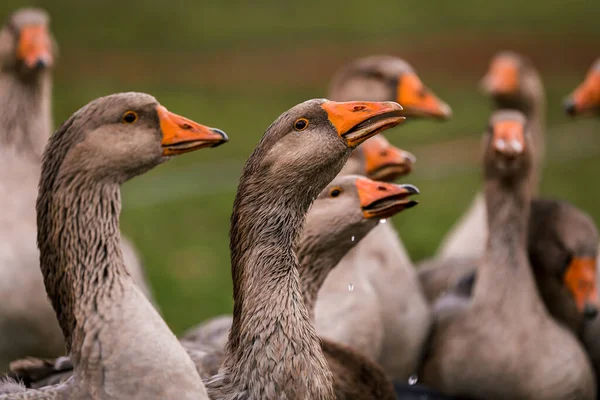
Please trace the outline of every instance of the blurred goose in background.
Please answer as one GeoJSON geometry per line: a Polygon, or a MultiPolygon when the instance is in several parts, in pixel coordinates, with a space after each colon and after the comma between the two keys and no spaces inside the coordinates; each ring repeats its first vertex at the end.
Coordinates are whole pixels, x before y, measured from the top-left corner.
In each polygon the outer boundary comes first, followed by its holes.
{"type": "Polygon", "coordinates": [[[154,399],[207,399],[205,388],[191,360],[161,317],[133,281],[123,262],[119,238],[120,185],[137,175],[144,173],[174,156],[206,147],[213,147],[228,141],[225,134],[169,112],[151,96],[143,93],[122,93],[96,99],[72,115],[50,139],[44,153],[36,208],[41,269],[48,296],[55,311],[74,365],[74,378],[63,384],[7,397],[22,399],[105,398],[154,399]]]}
{"type": "Polygon", "coordinates": [[[233,208],[230,235],[231,260],[234,289],[234,309],[233,322],[226,348],[227,356],[217,375],[205,381],[210,397],[217,399],[238,399],[242,397],[268,399],[293,398],[335,399],[332,372],[326,360],[301,292],[297,258],[294,250],[307,212],[313,201],[341,170],[354,148],[370,137],[401,122],[401,106],[392,102],[358,102],[340,103],[321,99],[306,101],[285,112],[269,127],[244,167],[233,208]]]}
{"type": "MultiPolygon", "coordinates": [[[[537,196],[537,189],[540,181],[545,151],[545,92],[539,73],[530,61],[522,55],[508,51],[504,51],[495,55],[492,59],[488,70],[481,82],[482,91],[492,99],[494,109],[514,109],[522,112],[527,118],[533,142],[536,147],[536,153],[530,177],[530,187],[533,196],[537,196]]],[[[483,194],[479,193],[473,201],[469,209],[454,226],[442,241],[436,257],[433,261],[423,263],[422,266],[440,263],[450,259],[477,259],[482,256],[486,245],[487,232],[485,202],[483,194]]]]}
{"type": "MultiPolygon", "coordinates": [[[[565,100],[564,107],[566,112],[572,116],[582,116],[587,115],[600,117],[600,57],[593,64],[589,70],[585,79],[565,100]]],[[[595,370],[597,382],[600,382],[600,342],[598,339],[600,336],[600,316],[596,316],[595,319],[584,326],[583,339],[586,349],[592,361],[595,370]]],[[[600,284],[600,277],[596,275],[597,284],[600,284]]],[[[598,258],[596,265],[600,262],[600,258],[598,258]]]]}
{"type": "MultiPolygon", "coordinates": [[[[395,380],[406,382],[415,371],[422,346],[430,325],[429,308],[421,292],[412,262],[392,223],[381,223],[355,248],[347,254],[329,276],[319,294],[316,309],[316,330],[325,337],[354,347],[381,364],[388,375],[395,380]],[[349,293],[347,284],[353,284],[355,293],[349,293]]],[[[451,108],[431,92],[422,82],[412,67],[404,60],[390,56],[371,56],[348,64],[335,74],[330,85],[329,96],[338,101],[357,100],[383,101],[393,100],[401,103],[406,117],[448,119],[451,115],[451,108]]],[[[361,153],[351,159],[342,172],[364,175],[377,180],[391,181],[411,170],[405,166],[414,161],[414,157],[406,153],[402,153],[382,139],[373,138],[374,143],[364,143],[364,160],[361,164],[361,153]]]]}
{"type": "Polygon", "coordinates": [[[458,307],[436,315],[433,337],[420,376],[425,383],[451,395],[469,398],[502,399],[512,398],[543,399],[595,399],[596,385],[588,359],[576,338],[549,315],[537,291],[526,251],[526,241],[531,195],[530,174],[534,172],[536,149],[524,115],[519,112],[502,110],[493,114],[484,141],[484,192],[490,232],[486,251],[480,263],[472,300],[468,307],[458,307]]]}
{"type": "MultiPolygon", "coordinates": [[[[64,353],[64,341],[53,311],[44,292],[42,278],[39,268],[39,254],[35,240],[36,234],[35,203],[40,173],[40,160],[43,149],[52,131],[51,104],[52,70],[57,54],[57,47],[49,28],[50,19],[45,11],[38,9],[22,9],[11,15],[0,32],[0,165],[0,208],[5,211],[0,214],[0,320],[0,372],[6,371],[10,360],[28,355],[43,357],[55,357],[64,353]]],[[[134,248],[126,239],[122,237],[122,252],[129,270],[146,295],[151,297],[139,259],[134,248]]]]}

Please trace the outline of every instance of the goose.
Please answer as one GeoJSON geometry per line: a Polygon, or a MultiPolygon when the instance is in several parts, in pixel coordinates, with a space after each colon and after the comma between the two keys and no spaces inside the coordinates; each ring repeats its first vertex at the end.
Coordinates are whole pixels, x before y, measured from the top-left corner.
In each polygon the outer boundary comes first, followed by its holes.
{"type": "Polygon", "coordinates": [[[531,194],[530,178],[535,162],[535,148],[523,114],[512,110],[500,110],[491,115],[488,132],[484,135],[484,192],[490,232],[486,250],[479,266],[472,300],[468,306],[437,316],[432,342],[420,373],[423,382],[451,395],[469,398],[502,399],[510,398],[537,399],[595,399],[596,387],[590,364],[584,351],[574,335],[552,318],[542,303],[526,253],[526,240],[531,194]]]}
{"type": "MultiPolygon", "coordinates": [[[[537,194],[537,188],[540,180],[543,163],[545,144],[545,94],[543,84],[538,72],[531,61],[523,55],[510,51],[503,51],[496,54],[492,59],[488,70],[481,82],[481,87],[484,93],[492,99],[493,109],[513,109],[523,112],[527,118],[533,142],[537,150],[530,179],[530,183],[533,197],[537,194]]],[[[469,209],[459,220],[442,241],[433,264],[442,263],[452,264],[453,259],[467,259],[476,260],[482,256],[485,248],[487,231],[484,194],[480,192],[476,196],[469,209]]],[[[419,265],[422,266],[431,265],[432,261],[419,265]]]]}
{"type": "MultiPolygon", "coordinates": [[[[56,357],[64,353],[65,346],[62,334],[46,295],[39,265],[39,255],[35,240],[36,236],[35,203],[40,172],[40,157],[52,129],[51,106],[52,71],[57,55],[57,47],[49,28],[50,20],[46,12],[39,9],[22,9],[13,13],[0,31],[0,163],[3,167],[0,172],[0,208],[12,211],[0,213],[0,302],[4,305],[0,309],[0,373],[6,371],[11,360],[29,355],[40,357],[56,357]]],[[[148,297],[152,298],[137,254],[131,243],[123,236],[122,249],[126,265],[148,297]]]]}
{"type": "Polygon", "coordinates": [[[313,201],[341,170],[353,149],[370,137],[401,122],[405,118],[401,115],[402,107],[393,102],[350,102],[342,103],[320,99],[313,99],[297,105],[281,115],[268,129],[246,163],[240,179],[231,217],[230,242],[234,300],[233,322],[226,347],[227,355],[217,375],[204,381],[210,397],[216,399],[271,399],[292,398],[335,399],[332,371],[328,365],[301,293],[297,257],[294,249],[307,212],[313,201]]]}
{"type": "Polygon", "coordinates": [[[76,399],[99,398],[155,399],[207,399],[205,387],[191,360],[161,317],[142,293],[124,266],[119,237],[120,185],[175,156],[195,150],[219,145],[227,141],[227,136],[221,131],[204,126],[170,112],[149,94],[131,92],[111,95],[94,100],[76,112],[51,136],[43,154],[38,198],[36,203],[40,264],[45,286],[65,338],[66,345],[74,365],[74,377],[63,384],[42,389],[6,395],[2,399],[76,399]]]}
{"type": "MultiPolygon", "coordinates": [[[[420,353],[430,325],[429,307],[421,291],[413,264],[400,238],[391,223],[382,223],[342,259],[340,263],[327,278],[319,294],[316,307],[316,329],[322,336],[358,349],[364,354],[381,364],[388,375],[395,381],[406,382],[416,369],[420,353]],[[358,295],[349,293],[346,288],[351,281],[358,295]]],[[[424,85],[411,65],[404,60],[393,56],[371,56],[354,61],[341,68],[332,79],[329,90],[329,97],[338,101],[357,100],[384,101],[394,100],[401,104],[407,117],[445,120],[451,117],[451,108],[424,85]]],[[[407,156],[396,153],[396,149],[379,136],[364,143],[367,162],[360,170],[360,163],[349,161],[343,173],[354,173],[389,182],[410,171],[401,167],[407,156]],[[366,147],[371,142],[372,152],[366,147]],[[386,168],[391,159],[392,168],[386,168]]]]}

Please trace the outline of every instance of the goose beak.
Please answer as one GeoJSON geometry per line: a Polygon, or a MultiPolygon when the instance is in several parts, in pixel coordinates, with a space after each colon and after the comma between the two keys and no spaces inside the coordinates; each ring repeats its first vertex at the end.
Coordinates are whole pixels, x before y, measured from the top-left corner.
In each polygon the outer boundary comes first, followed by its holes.
{"type": "Polygon", "coordinates": [[[494,124],[493,129],[493,141],[492,145],[496,152],[508,158],[514,158],[523,153],[525,148],[524,127],[520,121],[508,120],[506,121],[499,121],[494,124]]]}
{"type": "Polygon", "coordinates": [[[406,184],[401,185],[374,181],[370,179],[361,177],[356,179],[356,185],[364,218],[368,219],[377,218],[388,218],[406,209],[414,207],[418,202],[407,198],[414,194],[419,194],[418,190],[415,186],[406,184]]]}
{"type": "Polygon", "coordinates": [[[509,95],[518,92],[520,84],[519,81],[519,68],[515,61],[503,58],[493,61],[490,68],[484,77],[481,82],[481,87],[484,92],[491,95],[509,95]]]}
{"type": "Polygon", "coordinates": [[[452,110],[449,105],[440,99],[429,89],[425,87],[417,75],[413,73],[408,73],[400,76],[397,87],[397,102],[404,107],[404,115],[408,116],[436,118],[442,120],[448,120],[452,115],[452,110]]]}
{"type": "Polygon", "coordinates": [[[52,46],[50,36],[45,25],[30,25],[21,29],[19,37],[19,41],[17,49],[17,58],[23,62],[29,69],[51,67],[53,63],[52,46]]]}
{"type": "Polygon", "coordinates": [[[595,317],[598,306],[598,297],[596,281],[596,259],[591,257],[574,257],[568,267],[563,279],[566,286],[572,294],[575,300],[578,310],[583,313],[586,317],[595,317]]]}
{"type": "Polygon", "coordinates": [[[366,141],[362,146],[363,151],[365,156],[367,176],[371,179],[381,181],[392,181],[411,172],[416,159],[415,155],[391,145],[383,136],[379,135],[366,141]]]}
{"type": "Polygon", "coordinates": [[[172,156],[181,154],[208,147],[216,147],[228,141],[228,137],[223,131],[214,128],[210,128],[178,115],[170,112],[164,107],[160,105],[156,107],[162,133],[162,139],[161,144],[163,151],[163,156],[172,156]]]}
{"type": "Polygon", "coordinates": [[[576,89],[564,102],[564,108],[566,113],[572,116],[593,112],[600,112],[600,70],[594,70],[589,73],[584,82],[579,85],[576,89]]]}
{"type": "Polygon", "coordinates": [[[401,114],[402,108],[398,103],[392,102],[343,102],[325,101],[321,106],[327,113],[330,122],[336,130],[338,134],[346,143],[351,148],[355,148],[360,144],[369,138],[404,121],[405,117],[401,114]]]}

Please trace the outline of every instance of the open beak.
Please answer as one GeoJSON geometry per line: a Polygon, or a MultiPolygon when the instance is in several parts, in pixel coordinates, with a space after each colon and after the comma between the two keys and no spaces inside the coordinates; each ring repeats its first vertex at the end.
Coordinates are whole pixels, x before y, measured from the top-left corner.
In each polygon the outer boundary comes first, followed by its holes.
{"type": "Polygon", "coordinates": [[[583,83],[581,83],[571,95],[564,101],[564,108],[566,113],[573,116],[583,114],[595,112],[600,114],[600,70],[596,69],[590,72],[583,83]]]}
{"type": "Polygon", "coordinates": [[[405,116],[420,117],[437,118],[442,120],[446,120],[452,116],[452,110],[449,105],[437,97],[431,90],[424,86],[418,76],[414,73],[408,73],[400,76],[398,80],[397,93],[397,102],[403,106],[405,116]]]}
{"type": "Polygon", "coordinates": [[[53,65],[52,46],[52,41],[45,25],[30,25],[21,29],[19,37],[19,41],[17,51],[17,58],[23,62],[29,69],[49,67],[53,65]]]}
{"type": "Polygon", "coordinates": [[[409,199],[409,196],[419,193],[418,189],[414,186],[406,184],[401,185],[383,182],[374,181],[367,178],[360,177],[356,179],[356,185],[364,218],[368,219],[375,218],[388,218],[403,210],[414,207],[419,202],[409,199]]]}
{"type": "Polygon", "coordinates": [[[366,165],[366,174],[370,179],[382,181],[391,181],[412,171],[413,165],[416,161],[416,157],[412,154],[406,151],[400,149],[392,145],[382,136],[379,135],[366,141],[362,146],[365,157],[366,165]]]}
{"type": "Polygon", "coordinates": [[[208,147],[216,147],[228,141],[228,137],[223,131],[205,126],[178,115],[170,112],[164,107],[159,105],[156,108],[159,118],[162,135],[161,145],[163,149],[163,156],[172,156],[181,154],[208,147]]]}
{"type": "Polygon", "coordinates": [[[520,84],[519,81],[519,68],[515,61],[503,58],[500,58],[493,61],[487,73],[481,81],[481,86],[483,91],[491,95],[510,95],[518,92],[520,84]]]}
{"type": "Polygon", "coordinates": [[[563,279],[565,284],[574,297],[578,310],[588,316],[593,318],[596,315],[598,306],[598,296],[596,282],[596,259],[591,257],[574,257],[568,267],[563,279]]]}
{"type": "Polygon", "coordinates": [[[524,127],[519,121],[509,120],[504,121],[499,121],[494,124],[493,129],[493,142],[492,144],[496,152],[497,152],[508,158],[514,158],[523,153],[525,148],[524,127]]]}
{"type": "Polygon", "coordinates": [[[395,126],[404,121],[405,117],[401,115],[402,109],[400,105],[394,102],[368,102],[364,101],[344,102],[327,101],[320,106],[327,112],[329,121],[334,127],[339,135],[346,143],[351,148],[355,148],[364,141],[380,132],[395,126]]]}

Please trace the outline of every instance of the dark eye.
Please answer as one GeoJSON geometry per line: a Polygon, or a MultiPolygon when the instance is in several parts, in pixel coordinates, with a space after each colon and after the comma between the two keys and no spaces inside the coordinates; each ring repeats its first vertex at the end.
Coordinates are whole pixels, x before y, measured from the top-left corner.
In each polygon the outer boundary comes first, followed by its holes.
{"type": "Polygon", "coordinates": [[[338,197],[342,192],[342,189],[338,187],[337,187],[330,189],[330,196],[336,198],[334,197],[338,197]]]}
{"type": "Polygon", "coordinates": [[[294,123],[294,127],[297,131],[301,131],[306,129],[308,126],[309,125],[309,121],[305,118],[300,118],[294,123]]]}
{"type": "Polygon", "coordinates": [[[132,111],[128,111],[123,115],[122,120],[123,122],[127,124],[131,124],[135,123],[138,119],[138,114],[132,111]]]}

